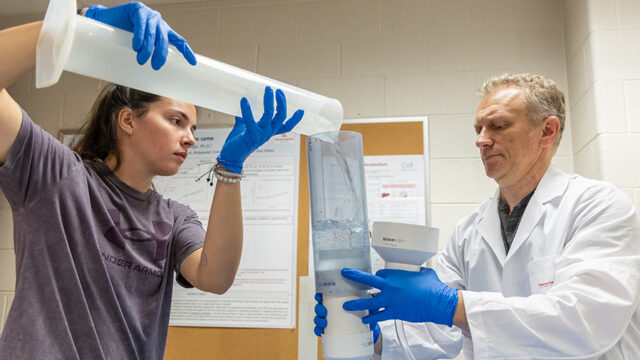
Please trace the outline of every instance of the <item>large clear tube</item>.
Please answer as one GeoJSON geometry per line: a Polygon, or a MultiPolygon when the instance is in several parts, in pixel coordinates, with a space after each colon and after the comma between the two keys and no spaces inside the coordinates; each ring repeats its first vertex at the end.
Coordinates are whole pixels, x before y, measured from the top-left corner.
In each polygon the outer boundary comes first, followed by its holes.
{"type": "Polygon", "coordinates": [[[148,62],[144,67],[137,64],[135,54],[131,48],[133,34],[76,14],[76,0],[50,0],[49,5],[38,41],[36,57],[36,88],[54,85],[64,70],[195,104],[207,108],[236,116],[241,116],[240,99],[246,97],[255,113],[263,113],[262,99],[266,85],[282,90],[286,94],[288,115],[292,114],[298,109],[304,109],[305,115],[293,131],[306,135],[329,131],[338,131],[343,119],[343,109],[339,101],[196,54],[197,66],[190,65],[177,50],[170,46],[166,64],[158,71],[153,70],[148,62]]]}
{"type": "Polygon", "coordinates": [[[323,293],[323,303],[328,312],[327,317],[328,324],[322,337],[322,352],[325,359],[356,360],[369,360],[373,354],[373,335],[368,326],[363,324],[361,319],[367,312],[348,312],[343,310],[342,305],[345,301],[367,296],[368,287],[345,279],[341,275],[341,268],[348,267],[368,272],[371,271],[369,234],[368,229],[363,159],[362,136],[358,132],[341,131],[322,133],[307,138],[307,145],[313,248],[316,288],[316,292],[323,293]]]}
{"type": "Polygon", "coordinates": [[[396,336],[401,346],[401,348],[407,360],[416,360],[412,353],[406,337],[404,326],[404,322],[402,320],[396,319],[394,322],[396,332],[396,336]]]}

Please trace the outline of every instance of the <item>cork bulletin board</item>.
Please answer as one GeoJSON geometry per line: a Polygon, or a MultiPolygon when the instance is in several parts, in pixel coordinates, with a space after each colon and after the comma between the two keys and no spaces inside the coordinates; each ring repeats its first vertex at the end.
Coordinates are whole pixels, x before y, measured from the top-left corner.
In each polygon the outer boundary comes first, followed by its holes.
{"type": "MultiPolygon", "coordinates": [[[[295,329],[235,328],[170,327],[165,354],[166,360],[197,360],[201,359],[214,360],[298,360],[298,320],[295,329]]],[[[362,121],[345,121],[341,129],[363,133],[364,156],[381,155],[428,155],[428,145],[426,137],[426,118],[403,118],[401,119],[381,119],[374,122],[362,121]]],[[[296,282],[299,295],[299,276],[308,276],[309,232],[309,201],[306,154],[306,136],[301,138],[300,161],[300,178],[299,189],[296,282]]],[[[319,349],[317,359],[321,359],[319,349]]],[[[425,170],[428,181],[428,169],[425,170]]]]}

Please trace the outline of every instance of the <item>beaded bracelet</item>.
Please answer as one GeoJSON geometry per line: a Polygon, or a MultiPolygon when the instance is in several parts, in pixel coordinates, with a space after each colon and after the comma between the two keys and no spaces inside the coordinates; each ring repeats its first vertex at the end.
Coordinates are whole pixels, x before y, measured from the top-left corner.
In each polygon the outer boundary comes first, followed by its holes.
{"type": "Polygon", "coordinates": [[[223,182],[232,184],[240,182],[245,176],[243,172],[237,173],[228,171],[223,169],[221,164],[215,162],[210,169],[206,172],[196,179],[196,182],[206,175],[207,175],[207,182],[213,187],[213,183],[212,174],[218,180],[223,182]]]}
{"type": "Polygon", "coordinates": [[[242,178],[240,177],[227,177],[223,176],[217,172],[215,170],[213,173],[216,179],[223,182],[232,184],[240,182],[242,178]]]}
{"type": "Polygon", "coordinates": [[[215,163],[213,167],[213,172],[217,174],[222,175],[233,178],[240,178],[240,179],[245,177],[244,173],[242,171],[239,173],[228,171],[223,169],[222,165],[218,163],[215,163]]]}

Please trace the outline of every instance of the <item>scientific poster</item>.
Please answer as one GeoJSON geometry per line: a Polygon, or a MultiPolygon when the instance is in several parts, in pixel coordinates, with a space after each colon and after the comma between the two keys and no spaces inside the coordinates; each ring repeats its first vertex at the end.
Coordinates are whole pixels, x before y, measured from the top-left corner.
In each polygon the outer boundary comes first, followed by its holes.
{"type": "MultiPolygon", "coordinates": [[[[175,283],[174,287],[170,322],[170,326],[255,327],[282,328],[293,328],[295,324],[295,283],[298,187],[300,136],[292,133],[276,136],[251,155],[244,164],[245,177],[241,183],[244,235],[243,254],[235,282],[226,294],[220,295],[202,292],[196,289],[186,289],[175,283]]],[[[208,171],[218,154],[230,129],[198,129],[196,133],[196,143],[177,175],[160,178],[154,181],[157,191],[166,196],[189,206],[195,211],[206,228],[215,185],[211,187],[207,182],[206,175],[196,182],[197,178],[208,171]]]]}
{"type": "MultiPolygon", "coordinates": [[[[424,160],[424,155],[395,155],[393,156],[365,156],[364,161],[368,214],[370,228],[374,221],[383,221],[407,223],[421,225],[426,225],[425,177],[424,160]]],[[[382,260],[372,248],[371,253],[372,269],[374,273],[383,267],[382,260]]]]}
{"type": "Polygon", "coordinates": [[[364,162],[369,221],[389,221],[425,225],[425,188],[424,155],[395,155],[393,156],[364,156],[364,162]]]}
{"type": "MultiPolygon", "coordinates": [[[[383,221],[398,222],[422,225],[426,225],[425,174],[425,163],[423,155],[391,155],[387,156],[364,156],[365,187],[366,186],[368,215],[370,231],[374,221],[383,221]]],[[[383,262],[373,249],[370,251],[373,272],[383,267],[383,262]]],[[[309,246],[309,274],[314,274],[313,261],[313,247],[309,246]]],[[[311,240],[311,233],[308,238],[311,240]]]]}

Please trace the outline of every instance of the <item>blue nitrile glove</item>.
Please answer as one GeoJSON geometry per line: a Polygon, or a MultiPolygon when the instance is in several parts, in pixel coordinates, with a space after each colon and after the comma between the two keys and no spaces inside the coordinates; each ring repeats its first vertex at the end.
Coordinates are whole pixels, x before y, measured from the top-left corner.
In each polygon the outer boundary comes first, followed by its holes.
{"type": "Polygon", "coordinates": [[[379,313],[362,318],[364,323],[370,323],[393,319],[398,319],[411,322],[431,322],[451,326],[458,300],[458,290],[442,283],[433,269],[427,268],[421,268],[420,272],[389,269],[381,269],[374,275],[354,269],[344,268],[341,275],[350,280],[378,288],[382,291],[376,297],[347,301],[343,306],[345,310],[379,310],[384,307],[379,313]]]}
{"type": "Polygon", "coordinates": [[[164,21],[159,13],[137,1],[108,8],[101,5],[93,5],[86,11],[85,16],[93,19],[133,33],[132,48],[138,53],[137,60],[140,65],[145,64],[152,54],[151,63],[153,69],[158,70],[165,64],[168,53],[168,43],[174,45],[184,56],[190,64],[195,65],[196,61],[195,55],[185,40],[178,34],[164,21]]]}
{"type": "MultiPolygon", "coordinates": [[[[315,299],[318,303],[315,307],[315,313],[314,322],[316,325],[314,329],[314,333],[318,336],[322,335],[327,325],[327,310],[322,303],[322,294],[316,292],[315,299]]],[[[373,339],[374,345],[379,338],[381,330],[377,322],[368,324],[370,328],[373,332],[373,339]]],[[[371,315],[378,312],[371,312],[370,310],[369,314],[371,315]]]]}
{"type": "Polygon", "coordinates": [[[300,121],[304,113],[303,110],[297,110],[289,120],[285,121],[287,114],[286,98],[283,92],[278,89],[275,94],[276,103],[275,116],[274,113],[274,94],[272,89],[268,85],[265,89],[264,100],[264,113],[260,120],[256,123],[253,116],[249,102],[246,98],[242,98],[241,105],[242,117],[236,117],[235,121],[235,125],[230,133],[227,137],[220,153],[217,158],[217,162],[230,171],[240,173],[244,162],[248,156],[266,142],[274,135],[285,133],[291,131],[300,121]]]}

